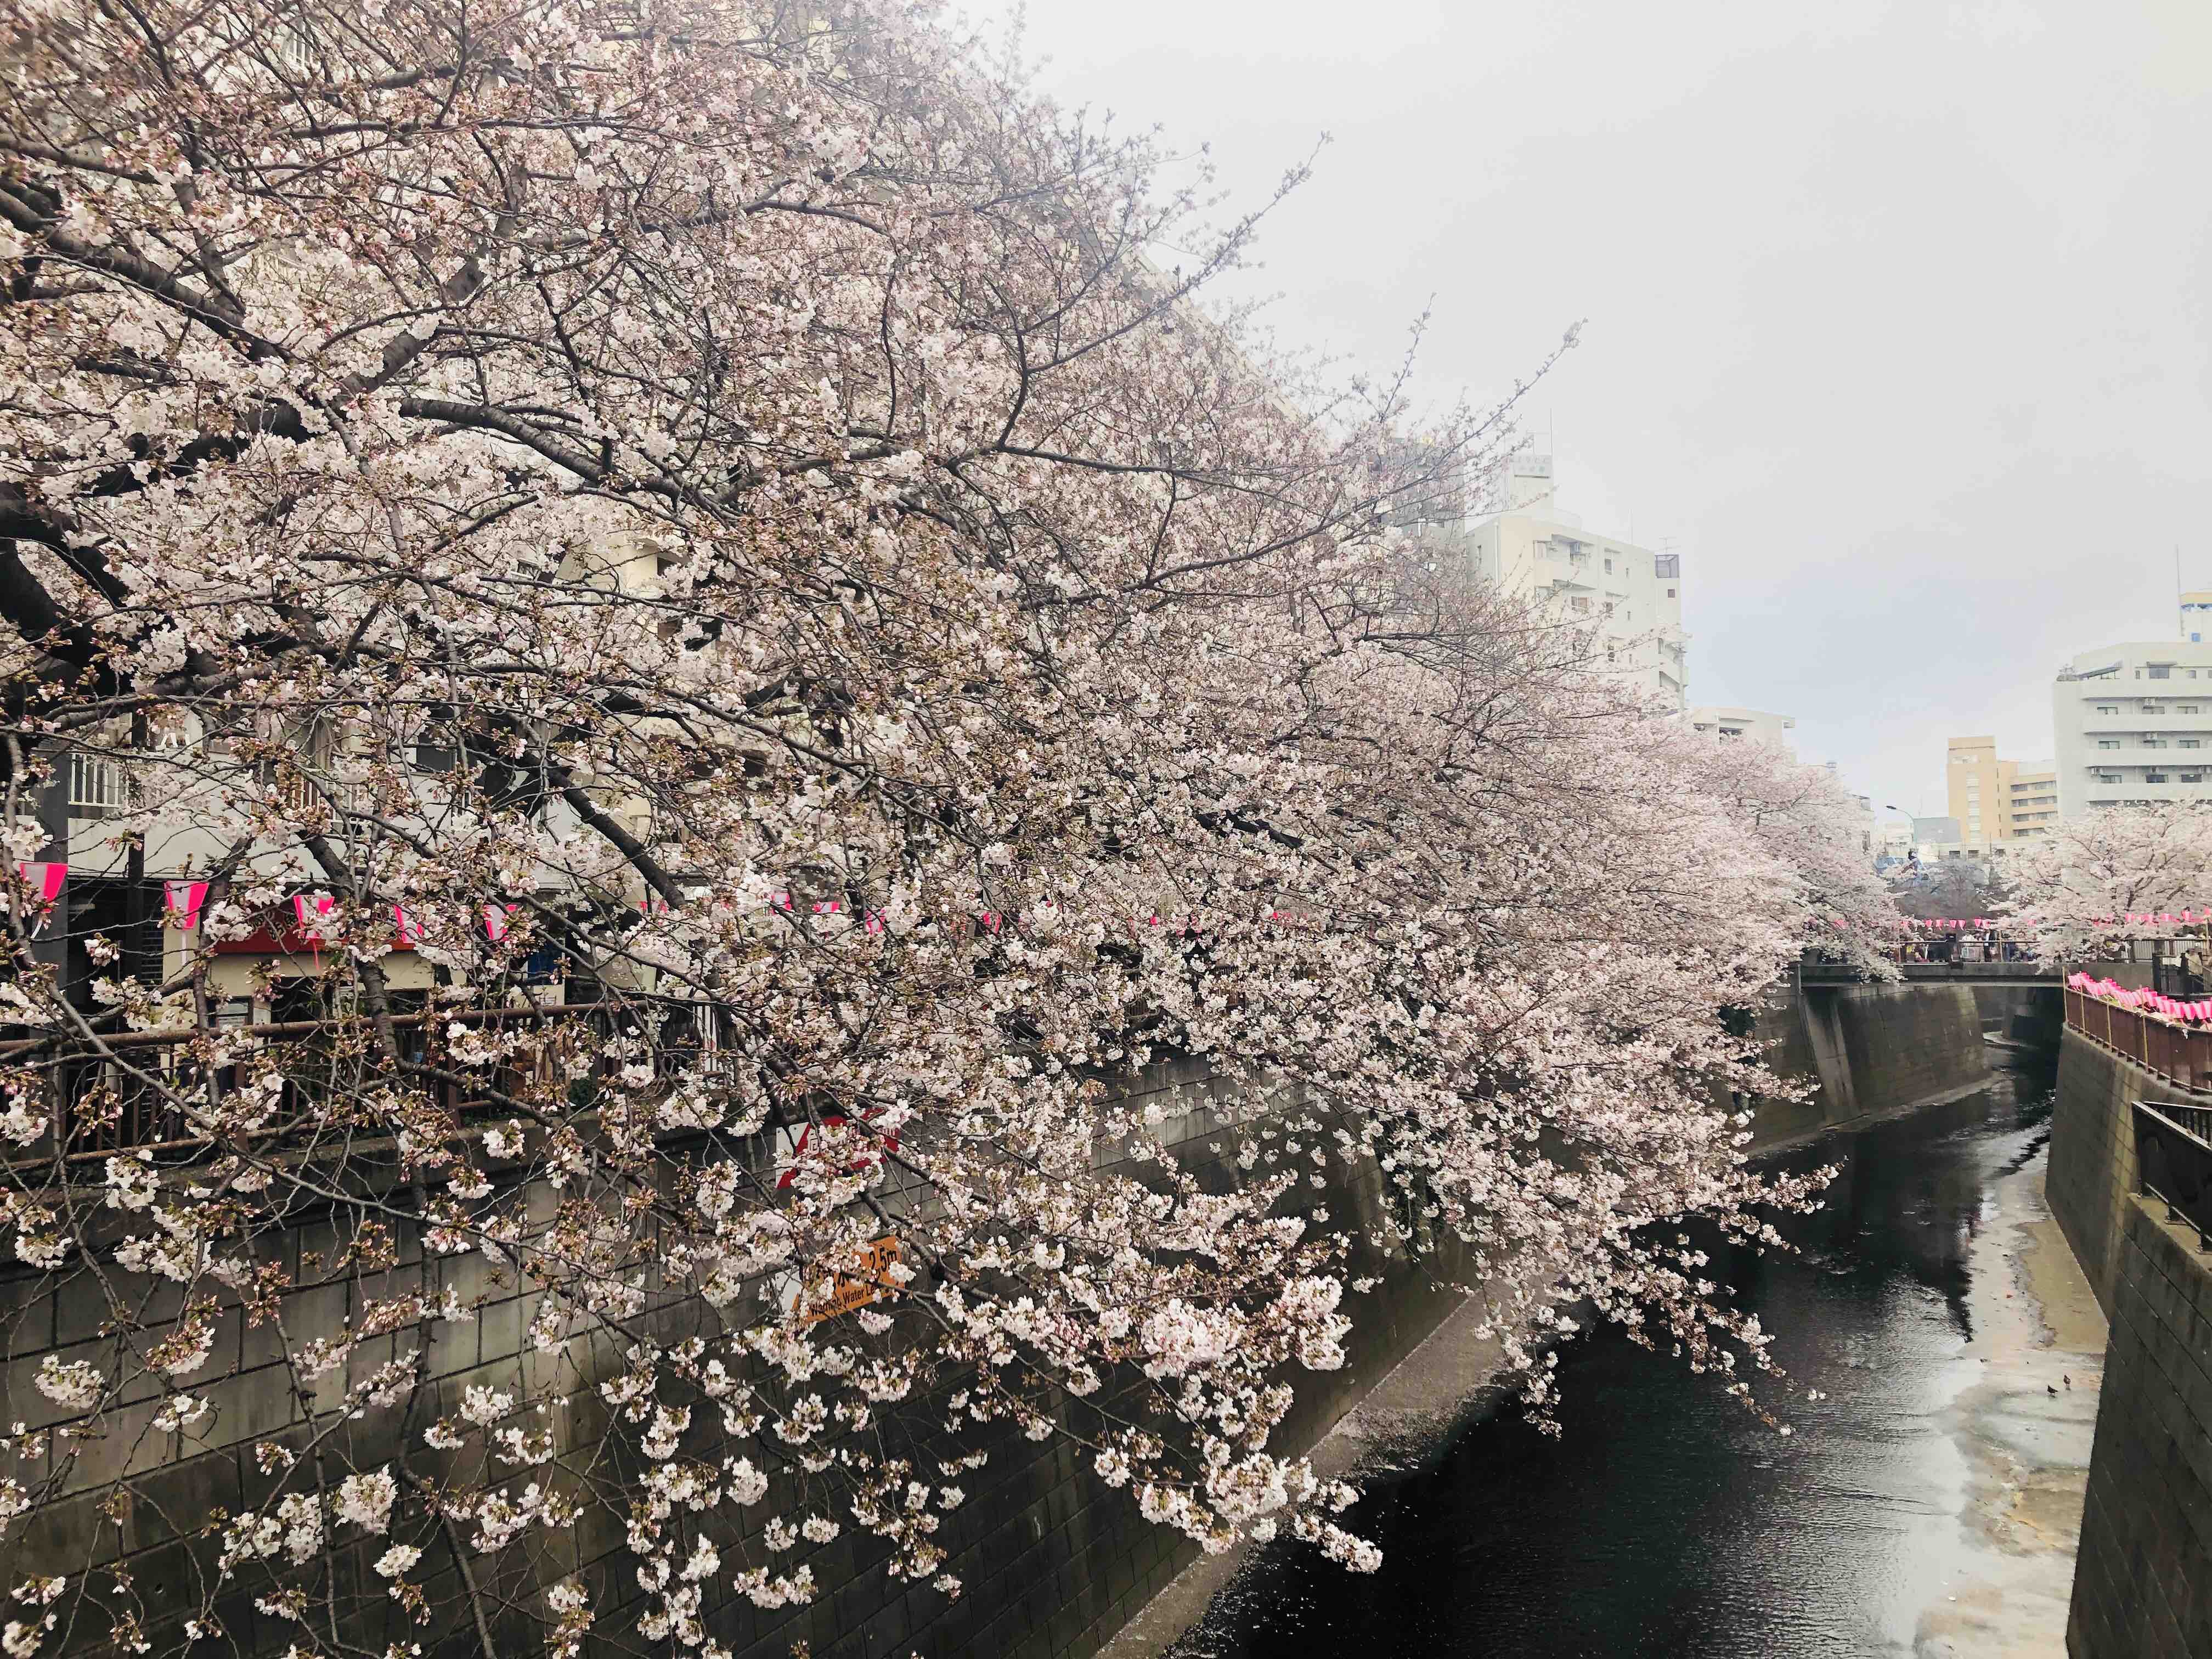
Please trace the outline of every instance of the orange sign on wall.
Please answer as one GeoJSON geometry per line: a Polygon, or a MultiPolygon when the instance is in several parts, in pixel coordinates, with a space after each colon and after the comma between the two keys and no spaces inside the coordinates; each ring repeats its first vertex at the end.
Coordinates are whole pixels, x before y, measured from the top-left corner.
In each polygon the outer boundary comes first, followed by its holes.
{"type": "Polygon", "coordinates": [[[856,1273],[836,1273],[828,1298],[814,1302],[810,1292],[820,1281],[818,1274],[811,1274],[808,1291],[794,1294],[793,1311],[799,1313],[805,1323],[812,1324],[872,1304],[898,1287],[888,1272],[901,1259],[897,1237],[887,1235],[867,1245],[856,1273]],[[800,1306],[800,1295],[808,1296],[808,1306],[800,1306]]]}

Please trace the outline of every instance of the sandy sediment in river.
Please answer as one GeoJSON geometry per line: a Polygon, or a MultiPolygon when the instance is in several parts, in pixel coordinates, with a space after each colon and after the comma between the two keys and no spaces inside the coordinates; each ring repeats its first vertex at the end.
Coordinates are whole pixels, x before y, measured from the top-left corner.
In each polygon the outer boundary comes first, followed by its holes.
{"type": "Polygon", "coordinates": [[[1915,1659],[2063,1659],[2065,1626],[2102,1370],[2106,1322],[2044,1200],[2046,1150],[1993,1185],[1972,1251],[1971,1307],[1978,1371],[1952,1405],[1950,1429],[1971,1472],[1958,1558],[1938,1599],[1923,1610],[1916,1632],[1915,1659]]]}

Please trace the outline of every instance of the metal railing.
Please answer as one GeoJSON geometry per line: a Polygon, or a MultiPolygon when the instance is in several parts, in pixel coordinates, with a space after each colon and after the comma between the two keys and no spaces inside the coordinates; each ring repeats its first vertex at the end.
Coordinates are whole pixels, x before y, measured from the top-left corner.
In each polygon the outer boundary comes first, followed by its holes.
{"type": "Polygon", "coordinates": [[[2154,1014],[2122,1007],[2069,987],[2064,991],[2067,1024],[2082,1036],[2142,1066],[2177,1087],[2196,1092],[2212,1093],[2212,1030],[2187,1025],[2154,1014]]]}
{"type": "Polygon", "coordinates": [[[2139,1191],[2166,1204],[2168,1220],[2189,1225],[2197,1232],[2200,1249],[2212,1250],[2212,1109],[2179,1103],[2135,1102],[2134,1120],[2139,1191]]]}
{"type": "MultiPolygon", "coordinates": [[[[2045,964],[2029,956],[2014,960],[1909,962],[1899,964],[1902,976],[1907,981],[1990,981],[2007,983],[2047,982],[2055,989],[2063,978],[2063,969],[2056,964],[2045,964]]],[[[1860,971],[1855,965],[1817,959],[1809,952],[1800,965],[1807,982],[1844,982],[1856,979],[1860,971]]]]}
{"type": "MultiPolygon", "coordinates": [[[[32,1161],[46,1161],[58,1151],[71,1163],[142,1147],[188,1162],[210,1145],[186,1108],[229,1097],[273,1060],[285,1078],[281,1101],[253,1138],[276,1137],[314,1119],[325,1100],[353,1095],[381,1066],[368,1054],[374,1031],[367,1018],[358,1016],[191,1031],[115,1033],[93,1046],[73,1042],[63,1048],[33,1038],[0,1042],[0,1068],[28,1068],[42,1073],[44,1103],[52,1115],[54,1137],[32,1161]],[[219,1040],[222,1064],[210,1066],[202,1036],[219,1040]]],[[[396,1013],[391,1021],[402,1059],[417,1084],[458,1118],[498,1113],[497,1097],[520,1097],[566,1072],[555,1043],[538,1046],[524,1062],[497,1065],[471,1078],[433,1052],[434,1026],[578,1025],[599,1036],[637,1025],[640,1007],[617,1004],[570,1004],[542,1007],[396,1013]]],[[[690,1033],[654,1044],[648,1057],[658,1081],[671,1084],[684,1077],[733,1081],[744,1063],[739,1051],[702,1045],[697,1032],[702,1018],[690,1033]]]]}

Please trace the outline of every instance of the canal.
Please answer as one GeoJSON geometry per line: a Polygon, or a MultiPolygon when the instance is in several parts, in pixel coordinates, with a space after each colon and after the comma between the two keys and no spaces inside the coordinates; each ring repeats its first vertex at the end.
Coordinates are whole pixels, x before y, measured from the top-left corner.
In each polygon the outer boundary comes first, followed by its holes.
{"type": "Polygon", "coordinates": [[[1719,1259],[1745,1305],[1759,1312],[1797,1391],[1767,1390],[1794,1436],[1781,1438],[1684,1367],[1602,1334],[1563,1352],[1562,1437],[1541,1436],[1507,1405],[1433,1441],[1370,1449],[1369,1494],[1351,1514],[1386,1553],[1376,1575],[1351,1577],[1290,1542],[1259,1553],[1174,1650],[1187,1659],[1268,1659],[1293,1655],[1666,1656],[2059,1654],[2102,1344],[2095,1310],[2039,1200],[2051,1080],[2046,1069],[1996,1074],[1989,1088],[1776,1155],[1790,1166],[1840,1165],[1826,1209],[1784,1225],[1802,1253],[1719,1259]]]}

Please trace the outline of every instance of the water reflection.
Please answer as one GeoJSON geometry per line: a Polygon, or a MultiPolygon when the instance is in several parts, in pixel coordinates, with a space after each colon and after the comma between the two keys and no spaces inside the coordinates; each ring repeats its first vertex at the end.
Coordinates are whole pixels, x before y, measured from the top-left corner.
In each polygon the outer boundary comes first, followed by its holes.
{"type": "Polygon", "coordinates": [[[1967,1290],[1970,1254],[1994,1178],[2019,1168],[2047,1136],[2049,1076],[2002,1076],[1985,1091],[1785,1153],[1785,1164],[1841,1165],[1826,1210],[1784,1228],[1804,1254],[1716,1257],[1777,1337],[1774,1352],[1796,1380],[1830,1397],[1786,1404],[1796,1437],[1782,1441],[1685,1369],[1608,1335],[1575,1344],[1564,1358],[1563,1438],[1543,1437],[1510,1413],[1477,1424],[1352,1511],[1387,1553],[1379,1574],[1352,1578],[1291,1543],[1271,1548],[1223,1595],[1177,1652],[1248,1659],[1340,1650],[1376,1656],[1819,1656],[1911,1654],[1915,1622],[1954,1567],[1967,1471],[1942,1415],[1977,1376],[1967,1290]]]}

